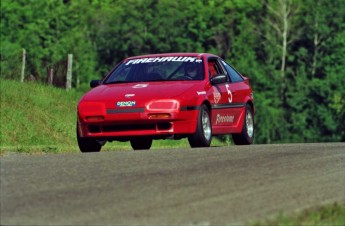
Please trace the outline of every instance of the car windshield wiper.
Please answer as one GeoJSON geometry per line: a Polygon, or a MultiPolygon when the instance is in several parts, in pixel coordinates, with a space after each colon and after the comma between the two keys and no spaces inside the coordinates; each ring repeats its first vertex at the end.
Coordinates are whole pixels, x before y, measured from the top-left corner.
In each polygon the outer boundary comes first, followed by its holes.
{"type": "Polygon", "coordinates": [[[111,81],[113,82],[108,82],[104,83],[105,85],[110,84],[116,84],[125,83],[129,83],[133,81],[111,81]]]}
{"type": "Polygon", "coordinates": [[[194,80],[183,78],[176,78],[168,80],[169,81],[194,81],[194,80]]]}
{"type": "Polygon", "coordinates": [[[168,81],[165,79],[152,79],[150,80],[145,80],[141,82],[157,82],[168,81]]]}

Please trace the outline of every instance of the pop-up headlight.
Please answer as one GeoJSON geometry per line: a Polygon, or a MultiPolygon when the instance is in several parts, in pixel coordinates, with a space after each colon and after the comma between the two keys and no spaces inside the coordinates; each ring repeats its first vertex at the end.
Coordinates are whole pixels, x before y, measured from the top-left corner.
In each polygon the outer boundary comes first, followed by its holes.
{"type": "Polygon", "coordinates": [[[157,100],[150,102],[146,105],[146,107],[148,111],[159,112],[163,111],[166,112],[177,112],[179,109],[179,105],[180,105],[178,101],[176,100],[172,100],[167,99],[169,100],[157,100]]]}

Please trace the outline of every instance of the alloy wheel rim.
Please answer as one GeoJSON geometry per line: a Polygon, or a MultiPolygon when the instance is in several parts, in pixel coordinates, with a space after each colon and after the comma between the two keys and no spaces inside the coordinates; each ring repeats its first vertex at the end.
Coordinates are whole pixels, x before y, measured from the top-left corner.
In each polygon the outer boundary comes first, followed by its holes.
{"type": "Polygon", "coordinates": [[[248,111],[246,115],[246,120],[247,134],[249,137],[253,137],[254,129],[254,124],[252,115],[250,111],[248,111]]]}
{"type": "Polygon", "coordinates": [[[206,140],[210,140],[211,136],[211,126],[209,117],[206,111],[204,111],[202,117],[202,124],[203,128],[204,136],[206,140]]]}

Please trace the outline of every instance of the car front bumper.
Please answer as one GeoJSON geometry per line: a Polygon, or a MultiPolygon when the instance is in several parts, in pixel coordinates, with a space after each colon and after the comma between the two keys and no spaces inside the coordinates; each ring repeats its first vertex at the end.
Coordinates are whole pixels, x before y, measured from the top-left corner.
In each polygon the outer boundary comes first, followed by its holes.
{"type": "Polygon", "coordinates": [[[187,110],[175,112],[150,112],[145,110],[141,112],[140,111],[136,112],[125,112],[106,110],[106,114],[101,114],[94,112],[92,114],[86,113],[78,112],[78,126],[80,137],[92,137],[101,139],[116,140],[124,137],[139,136],[166,137],[173,135],[180,135],[193,134],[196,130],[198,110],[194,109],[192,110],[187,110]]]}

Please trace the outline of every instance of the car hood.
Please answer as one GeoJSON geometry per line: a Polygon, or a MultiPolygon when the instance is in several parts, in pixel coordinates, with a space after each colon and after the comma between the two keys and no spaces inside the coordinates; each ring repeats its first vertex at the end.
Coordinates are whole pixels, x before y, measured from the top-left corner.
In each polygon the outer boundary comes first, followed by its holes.
{"type": "Polygon", "coordinates": [[[86,94],[84,96],[80,101],[103,102],[107,103],[112,102],[112,103],[120,101],[136,101],[139,105],[143,105],[146,102],[152,100],[163,99],[178,98],[182,96],[187,92],[189,97],[194,92],[196,96],[196,88],[200,86],[200,82],[182,82],[160,82],[138,83],[111,84],[107,85],[101,85],[93,89],[86,94]]]}

